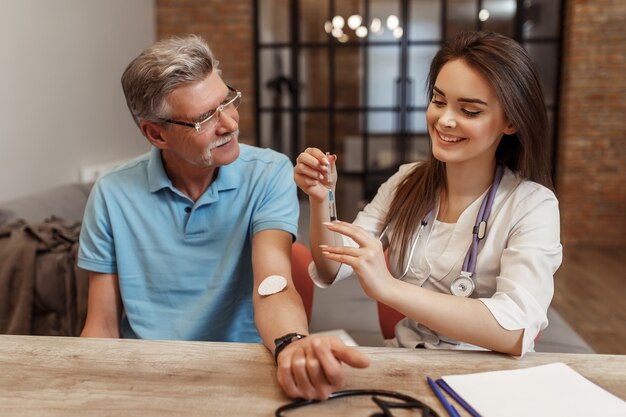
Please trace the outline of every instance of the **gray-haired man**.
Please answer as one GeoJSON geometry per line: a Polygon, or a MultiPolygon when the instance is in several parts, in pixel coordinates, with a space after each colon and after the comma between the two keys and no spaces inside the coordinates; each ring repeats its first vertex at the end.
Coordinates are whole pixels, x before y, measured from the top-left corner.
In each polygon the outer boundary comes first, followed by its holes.
{"type": "Polygon", "coordinates": [[[279,383],[289,396],[322,399],[344,384],[342,362],[355,367],[368,366],[367,358],[332,337],[309,336],[305,310],[291,279],[290,257],[292,240],[297,232],[298,207],[292,166],[288,158],[276,152],[238,143],[238,107],[242,95],[222,80],[212,53],[204,41],[197,36],[164,39],[146,50],[130,63],[121,79],[128,106],[140,130],[152,145],[151,151],[101,177],[90,195],[82,227],[78,265],[90,272],[88,316],[81,336],[255,342],[263,342],[277,357],[279,383]],[[287,289],[269,296],[259,296],[258,287],[265,278],[272,275],[286,277],[287,289]]]}

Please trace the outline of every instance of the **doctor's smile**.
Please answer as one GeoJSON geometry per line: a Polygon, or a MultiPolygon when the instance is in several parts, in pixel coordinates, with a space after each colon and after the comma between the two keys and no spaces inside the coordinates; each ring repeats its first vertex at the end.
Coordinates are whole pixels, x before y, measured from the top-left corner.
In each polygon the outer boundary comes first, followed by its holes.
{"type": "Polygon", "coordinates": [[[466,138],[462,137],[447,135],[448,134],[443,134],[440,130],[436,129],[437,134],[440,140],[446,143],[458,143],[466,140],[466,138]]]}

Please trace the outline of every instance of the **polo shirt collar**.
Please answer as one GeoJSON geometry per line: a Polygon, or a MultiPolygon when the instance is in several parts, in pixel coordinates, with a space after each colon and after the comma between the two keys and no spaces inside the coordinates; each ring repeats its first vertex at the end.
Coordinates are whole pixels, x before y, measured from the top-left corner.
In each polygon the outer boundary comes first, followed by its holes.
{"type": "MultiPolygon", "coordinates": [[[[152,147],[150,153],[148,165],[148,179],[150,192],[155,192],[165,188],[169,188],[174,190],[173,184],[167,175],[163,166],[161,151],[157,147],[152,147]]],[[[217,177],[213,183],[209,187],[209,189],[213,188],[217,191],[228,190],[238,188],[240,178],[237,172],[238,159],[233,162],[232,164],[219,167],[217,177]]]]}
{"type": "Polygon", "coordinates": [[[233,163],[219,167],[217,176],[213,184],[218,191],[228,190],[238,188],[240,179],[240,174],[237,173],[237,168],[238,162],[236,159],[233,163]]]}
{"type": "Polygon", "coordinates": [[[147,169],[149,188],[150,192],[155,192],[165,188],[174,188],[164,169],[160,150],[156,147],[152,147],[150,153],[148,165],[148,171],[147,169]]]}

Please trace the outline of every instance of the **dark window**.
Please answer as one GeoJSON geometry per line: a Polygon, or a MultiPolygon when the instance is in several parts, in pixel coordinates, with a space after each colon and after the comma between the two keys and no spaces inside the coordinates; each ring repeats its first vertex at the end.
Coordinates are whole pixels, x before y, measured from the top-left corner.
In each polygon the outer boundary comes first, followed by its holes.
{"type": "MultiPolygon", "coordinates": [[[[491,30],[513,37],[527,49],[538,65],[551,121],[553,142],[556,137],[561,47],[562,0],[256,0],[256,96],[257,144],[287,153],[293,161],[304,148],[314,146],[337,154],[340,177],[338,195],[339,210],[356,211],[357,201],[371,199],[380,184],[403,163],[426,157],[429,151],[425,114],[427,103],[425,83],[430,61],[444,40],[463,30],[491,30]]],[[[342,217],[349,221],[350,213],[344,211],[342,217]]],[[[556,157],[553,144],[553,167],[556,157]]]]}

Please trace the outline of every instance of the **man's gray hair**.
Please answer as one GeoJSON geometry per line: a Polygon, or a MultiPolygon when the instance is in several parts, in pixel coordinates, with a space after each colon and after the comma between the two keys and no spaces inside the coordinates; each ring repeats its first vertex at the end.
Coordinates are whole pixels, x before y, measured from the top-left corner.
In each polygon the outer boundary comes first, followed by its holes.
{"type": "Polygon", "coordinates": [[[128,65],[122,76],[121,80],[128,107],[137,125],[143,120],[158,121],[169,117],[169,109],[165,99],[168,94],[182,84],[204,80],[219,64],[205,41],[197,35],[191,35],[184,37],[171,37],[157,42],[143,52],[128,65]]]}

